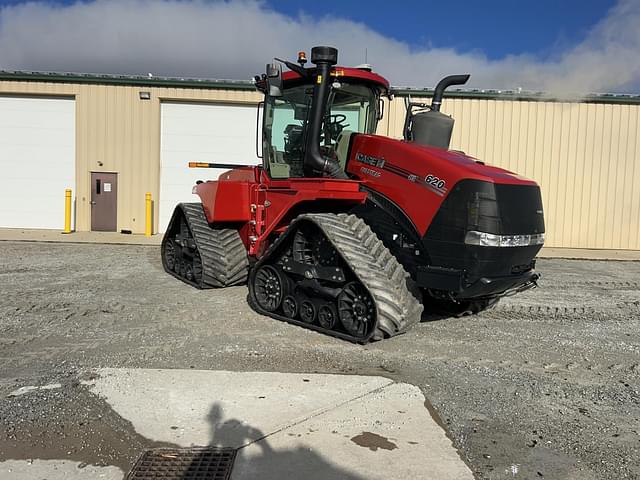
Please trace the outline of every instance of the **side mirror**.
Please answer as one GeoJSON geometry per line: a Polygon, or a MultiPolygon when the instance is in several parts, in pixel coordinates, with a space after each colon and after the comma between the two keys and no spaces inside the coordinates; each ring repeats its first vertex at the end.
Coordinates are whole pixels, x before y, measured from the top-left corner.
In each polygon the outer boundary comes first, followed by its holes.
{"type": "Polygon", "coordinates": [[[263,122],[264,106],[264,102],[259,102],[257,107],[256,126],[256,158],[263,158],[263,149],[259,148],[264,145],[264,139],[263,122]]]}
{"type": "Polygon", "coordinates": [[[294,119],[303,121],[307,119],[308,113],[308,109],[307,105],[304,105],[296,104],[294,108],[294,119]]]}
{"type": "Polygon", "coordinates": [[[384,99],[380,98],[378,101],[377,120],[379,121],[383,119],[384,113],[384,108],[385,102],[384,104],[384,99]]]}
{"type": "Polygon", "coordinates": [[[268,95],[272,97],[282,97],[282,87],[283,85],[281,68],[279,64],[274,63],[272,64],[266,64],[266,77],[268,88],[268,95]]]}

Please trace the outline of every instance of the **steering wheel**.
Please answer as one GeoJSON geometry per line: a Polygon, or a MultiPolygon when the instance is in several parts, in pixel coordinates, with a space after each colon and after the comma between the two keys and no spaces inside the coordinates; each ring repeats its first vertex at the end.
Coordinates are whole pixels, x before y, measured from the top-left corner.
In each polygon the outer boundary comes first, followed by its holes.
{"type": "MultiPolygon", "coordinates": [[[[335,123],[340,124],[346,120],[346,115],[342,114],[332,114],[328,115],[329,119],[330,119],[330,123],[335,123]]],[[[344,125],[347,126],[349,125],[344,125]]]]}
{"type": "Polygon", "coordinates": [[[342,124],[347,119],[346,115],[342,114],[329,114],[325,116],[324,126],[325,140],[337,140],[338,135],[340,134],[343,129],[349,126],[349,124],[342,124]]]}

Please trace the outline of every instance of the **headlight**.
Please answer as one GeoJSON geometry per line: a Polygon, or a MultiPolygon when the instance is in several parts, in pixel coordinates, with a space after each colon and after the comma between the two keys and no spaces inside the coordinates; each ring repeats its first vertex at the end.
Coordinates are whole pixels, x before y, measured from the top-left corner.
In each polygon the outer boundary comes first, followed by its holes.
{"type": "Polygon", "coordinates": [[[465,244],[472,245],[494,247],[517,247],[539,245],[544,244],[544,233],[524,235],[499,235],[476,231],[468,231],[465,237],[465,244]]]}

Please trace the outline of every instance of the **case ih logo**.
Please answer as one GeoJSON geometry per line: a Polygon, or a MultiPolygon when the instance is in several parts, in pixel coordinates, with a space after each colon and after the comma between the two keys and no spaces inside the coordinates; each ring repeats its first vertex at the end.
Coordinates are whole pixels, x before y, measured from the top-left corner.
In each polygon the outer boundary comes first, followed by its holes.
{"type": "MultiPolygon", "coordinates": [[[[429,174],[424,177],[415,174],[401,167],[385,162],[384,159],[371,156],[358,152],[355,159],[361,163],[375,167],[403,177],[428,189],[439,196],[443,196],[447,193],[446,181],[435,175],[429,174]]],[[[375,170],[365,167],[361,167],[360,171],[365,174],[376,177],[380,177],[381,173],[375,170]]]]}
{"type": "Polygon", "coordinates": [[[383,168],[385,163],[384,159],[366,155],[358,152],[356,155],[356,160],[362,163],[375,167],[379,168],[383,168]]]}

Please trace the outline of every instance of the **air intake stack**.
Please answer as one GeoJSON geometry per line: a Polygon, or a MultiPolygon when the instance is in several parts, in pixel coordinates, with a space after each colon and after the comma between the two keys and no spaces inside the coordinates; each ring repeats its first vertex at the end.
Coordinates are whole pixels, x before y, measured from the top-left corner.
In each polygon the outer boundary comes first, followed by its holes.
{"type": "Polygon", "coordinates": [[[322,155],[320,147],[321,130],[330,90],[331,80],[330,75],[331,69],[337,62],[338,50],[332,47],[322,46],[312,47],[311,56],[311,62],[316,65],[316,73],[310,117],[309,131],[305,146],[304,168],[306,176],[321,176],[325,175],[334,178],[348,178],[337,162],[322,155]]]}

